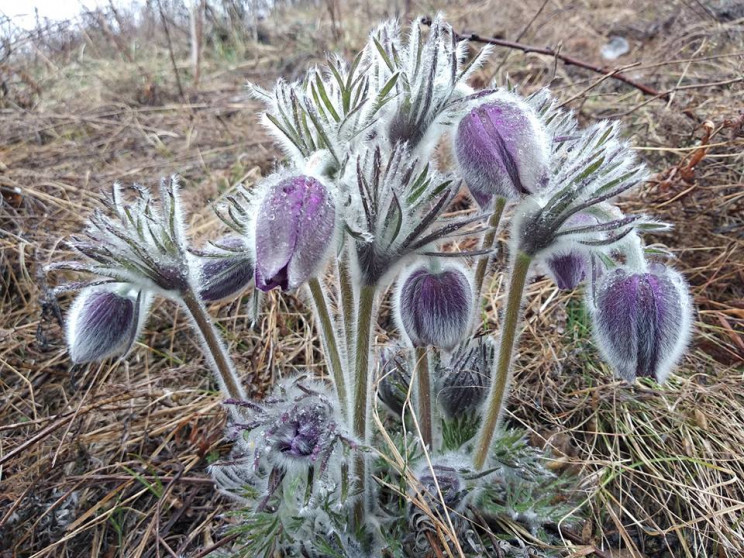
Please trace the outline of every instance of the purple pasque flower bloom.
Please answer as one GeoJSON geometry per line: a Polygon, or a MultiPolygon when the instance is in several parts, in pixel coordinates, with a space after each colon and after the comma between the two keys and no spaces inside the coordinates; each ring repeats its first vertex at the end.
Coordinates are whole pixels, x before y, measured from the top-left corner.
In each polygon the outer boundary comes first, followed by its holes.
{"type": "Polygon", "coordinates": [[[136,340],[144,323],[150,298],[141,291],[137,291],[127,284],[108,284],[85,287],[80,291],[71,308],[66,323],[66,335],[70,356],[74,363],[78,364],[102,360],[111,356],[123,355],[129,351],[136,340]]]}
{"type": "Polygon", "coordinates": [[[598,282],[594,295],[593,329],[598,346],[605,359],[621,378],[631,383],[637,377],[652,377],[662,384],[680,358],[689,340],[691,329],[693,308],[686,283],[679,273],[660,264],[652,264],[646,272],[637,272],[621,267],[606,273],[598,282]]]}
{"type": "Polygon", "coordinates": [[[265,194],[259,206],[255,227],[255,273],[256,287],[265,292],[277,287],[285,291],[296,289],[314,275],[320,267],[334,241],[336,224],[335,203],[327,187],[314,177],[300,175],[280,180],[272,185],[265,194]]]}
{"type": "Polygon", "coordinates": [[[494,196],[516,199],[535,192],[547,184],[550,153],[550,142],[546,130],[532,108],[515,95],[506,93],[471,110],[460,120],[454,140],[455,153],[461,173],[473,196],[481,207],[486,206],[494,196]]]}
{"type": "Polygon", "coordinates": [[[450,264],[437,269],[424,265],[411,268],[398,282],[396,310],[398,321],[401,329],[408,337],[413,345],[417,347],[432,345],[448,350],[453,350],[468,332],[472,317],[473,307],[473,289],[467,274],[460,265],[450,264]]]}
{"type": "Polygon", "coordinates": [[[241,237],[234,235],[229,235],[215,242],[199,259],[200,273],[200,284],[199,293],[202,300],[208,302],[218,301],[234,296],[248,287],[254,277],[254,266],[246,243],[241,237]]]}

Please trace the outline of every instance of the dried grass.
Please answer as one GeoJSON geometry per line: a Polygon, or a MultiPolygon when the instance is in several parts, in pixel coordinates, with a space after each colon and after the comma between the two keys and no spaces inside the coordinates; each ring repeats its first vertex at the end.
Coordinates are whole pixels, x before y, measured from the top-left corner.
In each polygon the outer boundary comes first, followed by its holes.
{"type": "MultiPolygon", "coordinates": [[[[64,255],[63,236],[75,231],[95,203],[95,193],[115,180],[153,183],[159,176],[177,172],[184,177],[196,237],[214,235],[207,199],[214,199],[240,182],[253,183],[272,168],[276,151],[255,120],[256,106],[244,97],[243,82],[247,77],[268,85],[278,73],[291,75],[319,58],[330,45],[327,14],[302,7],[281,12],[281,21],[271,20],[270,44],[233,43],[206,56],[201,88],[180,99],[162,43],[129,61],[109,32],[90,24],[77,43],[46,51],[41,37],[34,54],[2,73],[10,91],[3,99],[0,158],[0,409],[0,548],[5,556],[175,556],[222,544],[230,504],[215,494],[204,468],[228,447],[221,442],[224,413],[185,321],[170,303],[157,304],[143,339],[127,362],[72,367],[65,354],[59,319],[69,301],[50,298],[41,266],[64,255]]],[[[510,78],[527,90],[548,84],[584,118],[621,117],[641,155],[660,174],[638,197],[625,201],[628,210],[649,212],[675,224],[675,232],[653,240],[667,244],[691,283],[699,311],[693,348],[673,379],[661,390],[646,383],[633,387],[614,381],[594,350],[577,295],[563,296],[544,280],[533,283],[508,420],[533,432],[534,443],[549,444],[560,457],[553,467],[581,473],[590,520],[578,537],[565,543],[577,555],[609,556],[608,549],[624,548],[627,556],[741,556],[744,552],[744,242],[744,141],[736,124],[744,100],[744,35],[741,21],[717,20],[709,2],[588,1],[584,2],[463,2],[448,5],[449,18],[458,29],[551,46],[600,66],[599,48],[610,34],[622,34],[631,44],[629,75],[661,91],[673,91],[671,103],[646,97],[624,84],[538,56],[499,50],[480,80],[510,78]],[[707,119],[714,124],[705,156],[692,166],[707,119]]],[[[273,295],[258,324],[251,330],[248,311],[236,302],[213,308],[252,393],[261,394],[277,374],[296,366],[322,372],[322,358],[301,300],[273,295]]],[[[382,8],[365,3],[341,7],[342,49],[357,46],[382,8]]],[[[495,327],[501,274],[491,281],[487,327],[495,327]]],[[[184,36],[176,29],[177,61],[186,60],[184,36]]]]}

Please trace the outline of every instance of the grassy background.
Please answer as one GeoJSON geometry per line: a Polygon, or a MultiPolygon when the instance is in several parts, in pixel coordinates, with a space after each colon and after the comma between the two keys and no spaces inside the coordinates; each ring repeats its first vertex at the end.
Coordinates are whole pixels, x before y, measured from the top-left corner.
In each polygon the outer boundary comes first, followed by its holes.
{"type": "MultiPolygon", "coordinates": [[[[194,237],[202,241],[220,232],[208,204],[242,182],[249,185],[271,172],[278,152],[257,122],[258,106],[245,95],[246,79],[268,87],[280,75],[293,79],[331,50],[352,54],[378,19],[404,11],[407,2],[331,1],[277,8],[254,32],[216,15],[207,18],[199,84],[189,63],[188,14],[179,2],[156,3],[136,15],[109,8],[68,23],[22,32],[4,21],[0,66],[0,556],[73,557],[203,556],[206,548],[228,544],[231,503],[215,493],[205,467],[229,449],[221,439],[226,414],[187,323],[173,303],[157,302],[145,334],[126,362],[73,367],[67,358],[60,321],[71,298],[54,299],[48,289],[66,277],[46,278],[41,267],[66,255],[65,236],[78,231],[101,191],[116,180],[154,185],[159,177],[177,172],[183,177],[194,237]]],[[[667,245],[690,282],[698,309],[693,346],[674,376],[662,389],[645,382],[632,387],[614,380],[594,349],[580,293],[565,295],[540,278],[533,282],[507,420],[530,430],[533,443],[550,446],[557,458],[551,468],[580,474],[584,528],[565,540],[566,556],[744,556],[744,111],[744,5],[738,0],[674,0],[658,4],[639,0],[460,0],[453,2],[410,2],[410,16],[445,10],[455,29],[553,48],[601,67],[600,48],[613,34],[627,38],[631,52],[611,64],[634,79],[671,96],[669,101],[649,96],[617,80],[558,62],[553,57],[499,49],[475,80],[479,86],[509,78],[525,93],[546,85],[585,121],[617,117],[656,176],[622,204],[626,210],[653,214],[676,225],[674,231],[650,240],[667,245]]],[[[276,375],[301,366],[322,373],[324,361],[301,299],[273,294],[258,324],[251,330],[248,310],[238,302],[213,306],[250,393],[261,395],[276,375]]],[[[485,327],[495,327],[503,275],[497,270],[489,284],[485,327]]]]}

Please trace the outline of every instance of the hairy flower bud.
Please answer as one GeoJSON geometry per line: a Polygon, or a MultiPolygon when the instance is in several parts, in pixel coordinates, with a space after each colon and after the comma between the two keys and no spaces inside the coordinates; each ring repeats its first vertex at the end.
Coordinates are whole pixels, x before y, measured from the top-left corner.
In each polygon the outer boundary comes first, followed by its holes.
{"type": "Polygon", "coordinates": [[[459,266],[449,265],[436,271],[424,266],[414,268],[399,280],[396,305],[399,324],[414,346],[419,347],[430,345],[438,346],[446,350],[452,350],[468,332],[473,309],[473,296],[472,287],[466,274],[459,266]]]}
{"type": "Polygon", "coordinates": [[[324,474],[338,441],[348,441],[344,434],[345,430],[338,412],[338,402],[325,383],[301,378],[280,381],[275,387],[273,392],[263,403],[237,402],[244,407],[245,422],[237,427],[247,430],[245,437],[240,443],[247,453],[253,452],[254,470],[263,467],[267,470],[276,467],[285,470],[301,471],[317,465],[319,474],[324,474]]]}
{"type": "MultiPolygon", "coordinates": [[[[544,267],[549,275],[561,290],[573,290],[586,278],[590,265],[590,258],[586,247],[578,243],[570,243],[573,244],[550,252],[544,257],[544,267]]],[[[569,218],[563,226],[564,229],[584,227],[594,225],[599,222],[595,216],[584,213],[579,213],[569,218]]]]}
{"type": "Polygon", "coordinates": [[[378,397],[390,411],[394,415],[398,417],[402,415],[405,402],[409,392],[411,377],[408,367],[408,360],[402,347],[385,347],[380,355],[380,364],[378,388],[378,397]]]}
{"type": "Polygon", "coordinates": [[[437,529],[430,514],[442,521],[447,521],[447,516],[458,537],[464,537],[470,523],[461,513],[468,501],[470,492],[459,468],[464,464],[469,462],[469,457],[462,454],[449,454],[437,458],[431,464],[427,461],[418,467],[416,477],[418,481],[409,491],[409,501],[407,512],[409,533],[405,540],[414,552],[428,555],[431,551],[431,540],[435,540],[437,529]]]}
{"type": "Polygon", "coordinates": [[[446,418],[451,419],[476,413],[487,394],[491,379],[491,371],[493,367],[496,351],[494,342],[489,337],[481,337],[461,347],[455,354],[449,364],[440,362],[435,374],[440,387],[437,392],[437,401],[446,418]]]}
{"type": "Polygon", "coordinates": [[[228,236],[216,242],[206,255],[200,259],[200,286],[199,293],[202,300],[209,302],[217,301],[234,296],[244,290],[253,279],[254,269],[252,261],[247,251],[247,246],[242,238],[235,236],[228,236]]]}
{"type": "Polygon", "coordinates": [[[131,289],[127,286],[116,285],[89,286],[81,290],[73,304],[68,317],[66,331],[70,357],[77,364],[103,360],[108,357],[125,354],[134,343],[141,327],[140,316],[146,314],[141,310],[145,303],[143,293],[131,289]]]}
{"type": "Polygon", "coordinates": [[[462,175],[476,201],[482,206],[487,205],[493,196],[516,199],[539,190],[547,181],[550,147],[547,133],[531,107],[514,96],[505,96],[471,110],[459,123],[454,141],[455,152],[462,175]]]}
{"type": "Polygon", "coordinates": [[[316,273],[333,242],[335,226],[335,205],[329,190],[315,178],[307,176],[296,176],[279,181],[271,187],[264,197],[258,210],[255,234],[255,271],[256,287],[261,290],[268,291],[278,286],[283,290],[292,290],[300,286],[316,273]]]}
{"type": "Polygon", "coordinates": [[[630,383],[637,377],[652,377],[661,383],[667,378],[671,370],[681,356],[689,340],[692,317],[692,305],[685,281],[679,273],[656,263],[645,273],[634,273],[624,268],[618,268],[604,275],[597,286],[594,296],[595,308],[593,315],[595,336],[600,350],[607,361],[622,378],[630,383]]]}

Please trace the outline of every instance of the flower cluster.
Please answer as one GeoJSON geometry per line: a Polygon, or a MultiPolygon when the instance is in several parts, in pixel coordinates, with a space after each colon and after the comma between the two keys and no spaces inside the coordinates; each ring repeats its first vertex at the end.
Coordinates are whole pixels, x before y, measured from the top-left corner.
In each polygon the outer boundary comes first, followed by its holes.
{"type": "MultiPolygon", "coordinates": [[[[544,90],[525,97],[502,87],[474,91],[466,82],[490,51],[471,54],[467,45],[440,16],[426,29],[415,22],[406,36],[394,21],[375,28],[363,50],[349,63],[336,56],[295,84],[280,80],[271,92],[251,85],[252,94],[267,105],[262,119],[288,156],[282,167],[252,187],[239,187],[216,211],[230,231],[200,251],[190,246],[176,180],[161,183],[157,202],[147,188],[137,187],[131,201],[119,185],[89,221],[84,237],[71,240],[82,261],[58,265],[98,276],[82,286],[68,316],[67,335],[72,361],[82,363],[128,353],[140,333],[154,295],[177,301],[188,313],[231,412],[232,456],[211,468],[220,488],[240,496],[251,516],[246,521],[248,547],[261,555],[356,556],[394,555],[402,543],[412,552],[428,552],[438,543],[457,546],[455,538],[466,537],[470,554],[496,552],[470,526],[489,517],[515,480],[504,468],[500,448],[519,446],[498,428],[509,387],[526,283],[535,271],[549,275],[560,290],[584,289],[600,353],[617,374],[629,382],[643,376],[665,381],[689,342],[694,310],[682,276],[660,262],[647,261],[641,233],[666,228],[646,215],[625,215],[612,201],[644,181],[648,173],[621,136],[620,124],[602,121],[584,128],[544,90]],[[328,381],[305,378],[281,381],[263,403],[248,401],[228,350],[206,311],[205,303],[238,296],[252,284],[259,291],[297,291],[311,302],[330,372],[328,381]],[[482,291],[503,220],[509,220],[508,279],[497,337],[478,330],[482,291]],[[375,346],[379,309],[388,292],[398,335],[384,346],[375,346]],[[451,169],[439,166],[436,148],[448,137],[456,162],[451,169]],[[454,198],[465,186],[476,203],[466,212],[451,213],[454,198]],[[377,414],[377,397],[391,413],[377,414]]],[[[533,527],[544,519],[529,506],[512,517],[533,527]]]]}

